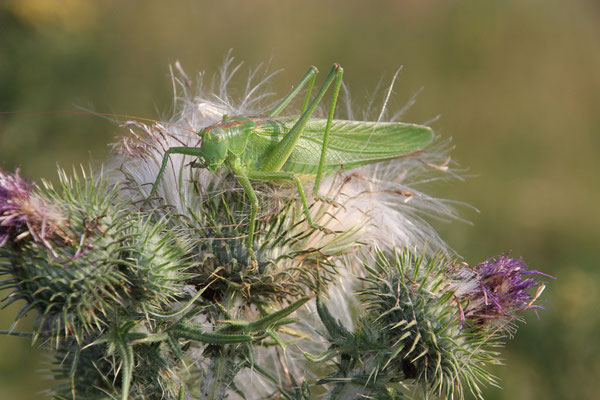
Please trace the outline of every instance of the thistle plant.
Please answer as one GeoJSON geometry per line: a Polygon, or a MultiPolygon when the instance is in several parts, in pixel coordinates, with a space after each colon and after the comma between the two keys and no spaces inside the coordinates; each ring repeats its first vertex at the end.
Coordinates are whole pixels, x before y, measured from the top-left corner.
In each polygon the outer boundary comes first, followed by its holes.
{"type": "MultiPolygon", "coordinates": [[[[177,112],[169,122],[129,121],[111,159],[100,172],[59,172],[59,185],[27,182],[18,173],[0,172],[0,274],[4,276],[0,289],[9,290],[1,305],[23,304],[14,324],[2,333],[30,336],[36,344],[51,348],[56,361],[49,371],[56,383],[49,396],[58,399],[238,399],[338,399],[463,398],[467,392],[482,399],[481,386],[498,384],[488,366],[500,363],[498,347],[516,332],[517,322],[535,303],[545,286],[539,278],[550,277],[505,254],[470,267],[451,249],[427,222],[428,218],[459,220],[451,202],[427,195],[422,189],[432,181],[456,178],[447,154],[447,142],[440,141],[412,154],[330,174],[320,182],[319,198],[308,196],[308,211],[299,200],[297,188],[284,182],[252,182],[255,202],[239,177],[226,168],[212,169],[182,149],[163,161],[169,148],[198,149],[202,144],[198,131],[226,120],[226,116],[265,115],[272,106],[267,86],[272,75],[259,68],[251,72],[241,98],[230,94],[239,67],[228,58],[220,76],[208,86],[201,81],[196,89],[177,63],[175,76],[177,112]],[[30,312],[37,316],[33,332],[17,332],[17,321],[30,312]],[[254,229],[252,244],[248,246],[249,229],[254,229]],[[255,221],[250,206],[259,205],[255,221]]],[[[384,94],[376,125],[397,121],[403,113],[390,114],[387,106],[393,83],[384,94]]],[[[346,100],[345,119],[355,119],[347,89],[340,86],[346,100]]],[[[314,116],[327,113],[315,106],[314,116]]],[[[313,182],[303,182],[307,194],[313,182]]]]}

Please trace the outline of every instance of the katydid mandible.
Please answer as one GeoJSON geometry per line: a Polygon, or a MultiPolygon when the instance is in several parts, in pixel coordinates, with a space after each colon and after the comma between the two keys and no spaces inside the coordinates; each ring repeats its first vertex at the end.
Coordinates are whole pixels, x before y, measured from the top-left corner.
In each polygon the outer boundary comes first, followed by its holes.
{"type": "Polygon", "coordinates": [[[343,70],[340,65],[334,63],[316,96],[310,100],[318,69],[311,66],[298,83],[271,112],[264,116],[223,116],[222,120],[196,133],[202,138],[200,147],[171,147],[165,152],[159,172],[149,197],[155,194],[171,153],[198,157],[208,169],[214,171],[225,165],[237,178],[250,202],[250,211],[247,244],[248,253],[254,258],[253,246],[255,229],[255,221],[259,205],[257,196],[251,184],[251,180],[270,181],[290,181],[296,185],[307,221],[310,226],[328,232],[325,228],[313,223],[301,180],[314,179],[313,193],[316,200],[328,200],[319,195],[319,186],[323,177],[335,172],[418,153],[433,140],[433,132],[429,127],[407,123],[337,120],[333,119],[336,104],[342,81],[343,70]],[[307,91],[299,117],[282,117],[278,116],[308,83],[307,91]],[[327,119],[310,118],[332,83],[332,94],[327,119]]]}

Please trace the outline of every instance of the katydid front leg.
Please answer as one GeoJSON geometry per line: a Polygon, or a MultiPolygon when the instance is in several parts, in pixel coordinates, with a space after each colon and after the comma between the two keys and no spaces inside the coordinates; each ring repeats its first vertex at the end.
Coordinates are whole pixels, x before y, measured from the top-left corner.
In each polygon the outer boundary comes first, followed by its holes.
{"type": "Polygon", "coordinates": [[[179,154],[199,157],[203,154],[200,152],[200,148],[194,147],[172,147],[168,148],[163,157],[161,167],[147,199],[152,198],[156,192],[165,170],[167,164],[169,160],[169,156],[172,154],[179,154]]]}
{"type": "Polygon", "coordinates": [[[252,259],[256,261],[256,256],[253,249],[253,243],[255,228],[255,222],[259,203],[255,192],[248,178],[248,174],[245,167],[241,165],[241,161],[238,157],[232,160],[229,160],[229,164],[249,199],[251,209],[249,219],[249,224],[247,240],[247,249],[252,259]]]}
{"type": "MultiPolygon", "coordinates": [[[[258,199],[247,176],[245,168],[241,164],[239,158],[228,160],[228,164],[242,186],[251,203],[251,212],[249,220],[249,226],[248,237],[246,243],[249,254],[253,260],[257,260],[253,249],[253,240],[255,229],[255,221],[258,209],[258,199]]],[[[169,160],[170,154],[179,154],[199,157],[203,156],[200,149],[195,147],[170,147],[164,154],[159,172],[148,197],[151,198],[157,191],[158,185],[161,180],[169,160]]]]}

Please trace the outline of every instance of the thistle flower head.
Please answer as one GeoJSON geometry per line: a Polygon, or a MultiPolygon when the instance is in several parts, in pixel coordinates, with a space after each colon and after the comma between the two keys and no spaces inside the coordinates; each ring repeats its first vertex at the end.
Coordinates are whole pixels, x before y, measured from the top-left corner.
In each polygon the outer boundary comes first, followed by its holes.
{"type": "Polygon", "coordinates": [[[483,325],[494,322],[502,321],[509,317],[518,315],[526,309],[539,306],[531,306],[534,299],[530,292],[532,288],[542,285],[534,276],[538,275],[554,278],[537,270],[530,270],[521,258],[517,259],[505,254],[496,257],[490,258],[475,267],[464,267],[458,272],[461,277],[461,283],[457,285],[457,297],[466,302],[461,317],[478,325],[483,325]]]}
{"type": "Polygon", "coordinates": [[[381,337],[377,342],[381,349],[378,355],[379,361],[372,375],[389,376],[391,380],[403,378],[422,388],[424,395],[433,394],[447,398],[463,398],[466,387],[476,396],[481,397],[480,384],[494,384],[496,378],[484,369],[486,365],[498,363],[495,352],[490,350],[495,341],[493,336],[486,336],[476,331],[461,330],[452,290],[445,286],[447,267],[452,261],[442,256],[426,257],[410,250],[401,250],[390,256],[378,251],[374,265],[364,265],[370,272],[365,279],[366,287],[361,293],[369,313],[365,319],[381,326],[381,337]]]}
{"type": "Polygon", "coordinates": [[[130,308],[132,298],[138,300],[143,311],[160,309],[180,297],[184,276],[181,272],[188,267],[184,255],[187,248],[186,242],[179,240],[177,233],[167,229],[165,220],[150,224],[140,215],[134,215],[125,211],[126,204],[116,201],[118,186],[109,191],[107,180],[92,176],[70,177],[60,171],[60,190],[46,183],[34,191],[17,176],[2,175],[4,221],[13,221],[7,234],[14,235],[20,229],[31,234],[34,240],[17,242],[19,236],[10,242],[12,246],[0,247],[0,258],[5,258],[8,262],[0,264],[0,275],[9,276],[0,283],[0,289],[12,289],[6,304],[19,300],[27,302],[23,312],[33,310],[37,312],[39,334],[57,339],[73,336],[78,340],[109,323],[111,311],[130,308]],[[62,215],[60,231],[50,229],[62,215]]]}

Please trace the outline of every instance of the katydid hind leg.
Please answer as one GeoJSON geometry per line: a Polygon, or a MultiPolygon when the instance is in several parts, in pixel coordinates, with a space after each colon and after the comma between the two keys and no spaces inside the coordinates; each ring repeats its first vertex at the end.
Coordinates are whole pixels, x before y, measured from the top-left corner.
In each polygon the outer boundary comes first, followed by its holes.
{"type": "Polygon", "coordinates": [[[306,84],[308,81],[309,85],[302,111],[304,112],[314,85],[315,79],[318,72],[317,67],[311,66],[296,85],[293,88],[283,99],[267,116],[273,117],[277,116],[280,112],[284,110],[289,104],[298,94],[301,90],[306,84]]]}
{"type": "Polygon", "coordinates": [[[331,101],[325,131],[323,137],[321,154],[316,177],[313,189],[313,195],[315,199],[323,201],[333,205],[337,206],[336,202],[329,198],[319,194],[319,190],[324,168],[326,154],[329,140],[329,136],[332,122],[334,117],[336,105],[342,83],[343,69],[339,68],[336,72],[334,86],[333,84],[331,101]]]}
{"type": "Polygon", "coordinates": [[[315,223],[311,217],[309,208],[302,184],[298,176],[290,172],[270,172],[252,171],[248,171],[248,178],[257,180],[268,181],[273,181],[284,180],[291,181],[295,183],[299,194],[303,209],[307,222],[312,228],[322,231],[328,234],[334,234],[335,232],[321,225],[315,223]]]}
{"type": "MultiPolygon", "coordinates": [[[[310,80],[302,107],[301,112],[301,114],[305,112],[308,106],[314,85],[316,77],[315,73],[310,80]]],[[[316,72],[316,66],[315,68],[314,66],[310,68],[314,68],[316,72]]]]}

